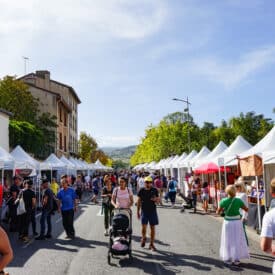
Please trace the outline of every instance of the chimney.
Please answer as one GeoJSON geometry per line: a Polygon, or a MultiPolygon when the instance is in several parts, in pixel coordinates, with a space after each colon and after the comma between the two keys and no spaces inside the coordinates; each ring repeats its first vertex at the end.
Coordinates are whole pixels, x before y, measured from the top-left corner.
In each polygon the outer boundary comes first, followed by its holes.
{"type": "Polygon", "coordinates": [[[43,87],[47,90],[50,90],[50,72],[46,70],[38,70],[40,71],[36,71],[36,75],[40,78],[46,79],[45,80],[45,87],[43,87]]]}

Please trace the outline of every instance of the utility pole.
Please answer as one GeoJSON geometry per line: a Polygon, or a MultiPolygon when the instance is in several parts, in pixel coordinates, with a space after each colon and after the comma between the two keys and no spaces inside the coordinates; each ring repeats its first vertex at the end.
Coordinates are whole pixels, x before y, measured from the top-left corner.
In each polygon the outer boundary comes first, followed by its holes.
{"type": "Polygon", "coordinates": [[[188,129],[188,149],[190,154],[191,150],[191,146],[190,131],[190,118],[189,107],[191,104],[188,98],[188,96],[186,100],[185,100],[177,98],[173,98],[172,100],[176,101],[180,101],[186,103],[186,108],[184,108],[184,112],[186,113],[187,111],[187,115],[188,129]]]}
{"type": "Polygon", "coordinates": [[[25,56],[22,57],[24,61],[24,75],[26,75],[27,71],[27,63],[29,60],[29,58],[25,56]]]}

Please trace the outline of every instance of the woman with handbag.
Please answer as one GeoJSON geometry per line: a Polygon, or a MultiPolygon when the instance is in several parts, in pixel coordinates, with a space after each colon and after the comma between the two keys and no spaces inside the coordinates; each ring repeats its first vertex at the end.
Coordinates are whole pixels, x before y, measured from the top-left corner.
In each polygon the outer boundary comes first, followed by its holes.
{"type": "Polygon", "coordinates": [[[249,259],[249,253],[244,231],[240,213],[240,208],[247,212],[249,208],[247,208],[242,200],[236,197],[236,189],[234,185],[228,185],[225,190],[228,196],[228,197],[221,200],[217,212],[219,214],[224,212],[224,220],[222,228],[221,240],[220,249],[220,256],[226,265],[227,264],[240,265],[240,259],[249,259]]]}
{"type": "Polygon", "coordinates": [[[105,230],[104,235],[107,236],[109,235],[108,229],[109,229],[112,212],[114,208],[112,204],[111,205],[111,200],[113,192],[113,188],[112,183],[110,178],[106,179],[104,177],[104,181],[105,185],[102,191],[102,196],[101,194],[102,200],[102,204],[104,216],[104,222],[105,230]]]}

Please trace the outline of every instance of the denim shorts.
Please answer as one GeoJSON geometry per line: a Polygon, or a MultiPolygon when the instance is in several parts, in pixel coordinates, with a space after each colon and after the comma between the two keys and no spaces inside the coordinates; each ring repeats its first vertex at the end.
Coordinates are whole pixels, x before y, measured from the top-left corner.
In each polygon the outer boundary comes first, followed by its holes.
{"type": "Polygon", "coordinates": [[[141,222],[143,225],[147,225],[148,223],[152,226],[158,225],[159,224],[157,212],[156,211],[152,211],[154,212],[146,213],[142,212],[141,215],[141,222]]]}

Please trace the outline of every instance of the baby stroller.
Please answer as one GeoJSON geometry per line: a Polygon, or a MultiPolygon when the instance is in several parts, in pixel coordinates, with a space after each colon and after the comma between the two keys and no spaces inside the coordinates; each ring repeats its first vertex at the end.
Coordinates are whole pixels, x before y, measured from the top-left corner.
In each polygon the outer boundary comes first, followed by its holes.
{"type": "Polygon", "coordinates": [[[129,255],[129,259],[132,259],[132,213],[131,209],[124,209],[120,208],[113,210],[113,215],[111,223],[112,225],[110,229],[109,245],[108,254],[108,264],[112,263],[111,262],[111,258],[115,255],[116,256],[122,256],[129,255]]]}

